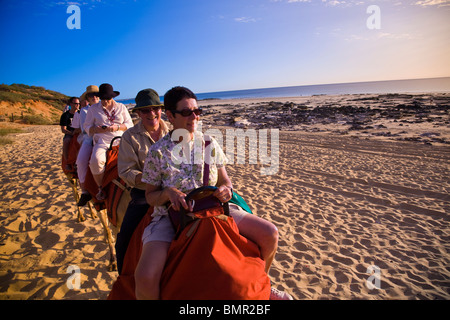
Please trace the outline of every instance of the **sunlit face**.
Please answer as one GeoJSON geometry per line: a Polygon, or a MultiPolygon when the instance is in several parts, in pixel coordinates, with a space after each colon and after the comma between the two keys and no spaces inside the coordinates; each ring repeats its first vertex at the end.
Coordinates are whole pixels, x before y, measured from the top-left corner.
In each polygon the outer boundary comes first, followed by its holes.
{"type": "Polygon", "coordinates": [[[99,102],[100,101],[98,96],[95,96],[91,94],[88,94],[87,97],[87,99],[90,105],[93,105],[99,102]]]}
{"type": "Polygon", "coordinates": [[[72,100],[74,101],[70,102],[71,110],[74,113],[79,109],[80,105],[80,100],[78,99],[74,99],[72,100]]]}
{"type": "MultiPolygon", "coordinates": [[[[198,122],[201,116],[194,113],[192,113],[188,116],[184,116],[179,113],[172,113],[171,111],[167,111],[167,115],[169,120],[173,125],[174,129],[185,129],[189,132],[192,133],[197,130],[198,122]]],[[[191,98],[184,98],[177,103],[176,111],[180,112],[184,110],[197,110],[198,108],[196,99],[191,98]]]]}
{"type": "Polygon", "coordinates": [[[112,106],[114,101],[112,98],[110,99],[101,99],[100,101],[103,107],[105,107],[112,106]]]}
{"type": "Polygon", "coordinates": [[[138,115],[141,119],[143,126],[154,130],[158,128],[161,118],[161,107],[149,107],[145,108],[139,109],[137,111],[138,115]]]}

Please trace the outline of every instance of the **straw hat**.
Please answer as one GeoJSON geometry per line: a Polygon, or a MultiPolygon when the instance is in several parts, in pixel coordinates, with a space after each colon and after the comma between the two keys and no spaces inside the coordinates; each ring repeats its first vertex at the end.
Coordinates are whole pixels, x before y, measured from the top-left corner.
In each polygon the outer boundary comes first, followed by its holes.
{"type": "Polygon", "coordinates": [[[99,91],[99,90],[98,86],[94,85],[90,85],[86,87],[86,91],[82,94],[80,98],[82,99],[80,100],[86,100],[86,95],[90,93],[98,93],[99,91]]]}

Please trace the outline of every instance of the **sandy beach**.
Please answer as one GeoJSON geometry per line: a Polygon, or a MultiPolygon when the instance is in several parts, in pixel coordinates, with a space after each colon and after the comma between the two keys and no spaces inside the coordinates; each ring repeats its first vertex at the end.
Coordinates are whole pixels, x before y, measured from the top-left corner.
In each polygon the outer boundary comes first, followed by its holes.
{"type": "MultiPolygon", "coordinates": [[[[256,214],[271,221],[278,227],[280,236],[278,252],[269,274],[274,287],[288,292],[296,299],[450,299],[450,134],[449,95],[358,95],[200,101],[206,113],[203,119],[203,128],[279,129],[279,165],[276,174],[261,175],[262,164],[230,164],[227,169],[235,190],[243,196],[256,214]],[[329,113],[332,108],[343,108],[339,114],[329,113]]],[[[77,222],[76,207],[71,188],[60,167],[62,136],[59,126],[29,126],[24,133],[14,135],[14,144],[0,147],[0,299],[78,299],[106,299],[118,274],[107,270],[109,251],[99,219],[92,219],[85,208],[86,222],[77,222]],[[80,290],[70,289],[66,283],[71,275],[69,266],[78,266],[81,275],[80,290]]]]}

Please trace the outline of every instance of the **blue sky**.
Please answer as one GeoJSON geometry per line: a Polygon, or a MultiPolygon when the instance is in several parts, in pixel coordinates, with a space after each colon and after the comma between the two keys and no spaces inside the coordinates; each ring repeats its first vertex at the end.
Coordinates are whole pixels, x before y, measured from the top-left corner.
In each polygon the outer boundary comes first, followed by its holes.
{"type": "Polygon", "coordinates": [[[324,0],[134,0],[82,0],[76,1],[22,0],[0,0],[0,29],[2,44],[0,51],[0,83],[10,84],[17,83],[40,86],[70,95],[80,95],[88,85],[109,82],[122,94],[118,98],[134,98],[138,91],[145,88],[154,88],[161,96],[174,85],[185,85],[197,93],[256,88],[350,82],[439,77],[450,76],[450,0],[396,0],[392,1],[324,0]],[[80,29],[68,29],[66,23],[73,13],[66,13],[69,4],[80,7],[80,29]],[[372,4],[380,9],[380,29],[369,29],[366,22],[373,15],[366,10],[372,4]]]}

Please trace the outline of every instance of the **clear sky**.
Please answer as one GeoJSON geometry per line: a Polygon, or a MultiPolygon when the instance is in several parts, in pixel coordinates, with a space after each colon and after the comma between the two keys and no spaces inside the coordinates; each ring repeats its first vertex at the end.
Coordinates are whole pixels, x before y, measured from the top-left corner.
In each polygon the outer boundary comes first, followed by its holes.
{"type": "Polygon", "coordinates": [[[70,95],[80,95],[89,84],[111,83],[121,94],[119,98],[134,98],[138,91],[145,88],[154,88],[161,95],[175,85],[187,86],[196,93],[258,88],[349,82],[406,79],[450,76],[450,0],[396,0],[392,1],[326,0],[87,0],[72,1],[57,0],[0,0],[0,84],[21,83],[43,87],[70,95]],[[67,22],[74,13],[66,10],[71,4],[80,7],[80,29],[68,29],[67,22]],[[375,4],[379,9],[379,15],[366,9],[375,4]],[[367,19],[372,27],[378,22],[380,29],[367,27],[367,19]]]}

